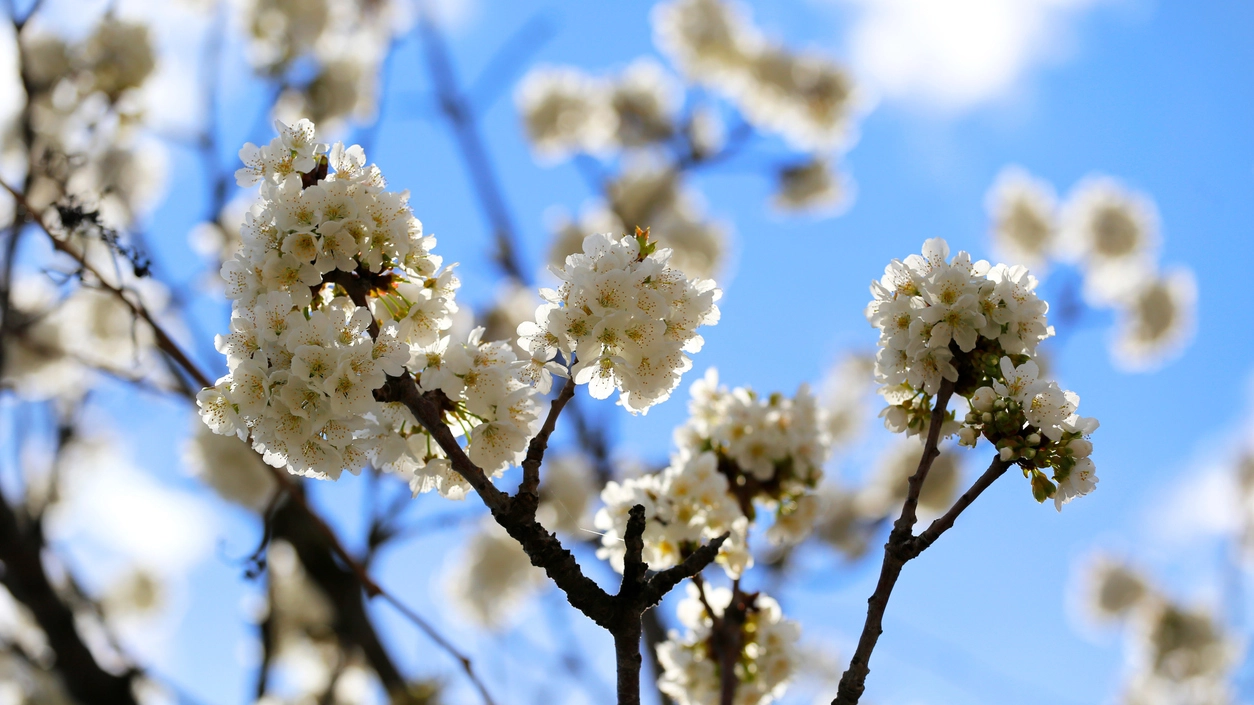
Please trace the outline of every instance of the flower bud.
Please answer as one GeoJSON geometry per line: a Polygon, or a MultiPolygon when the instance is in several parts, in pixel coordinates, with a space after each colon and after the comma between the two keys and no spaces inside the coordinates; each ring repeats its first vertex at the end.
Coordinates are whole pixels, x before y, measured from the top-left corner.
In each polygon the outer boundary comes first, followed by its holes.
{"type": "Polygon", "coordinates": [[[1041,441],[1040,435],[1036,433],[1031,433],[1026,439],[1026,443],[1030,446],[1038,446],[1041,441]]]}
{"type": "Polygon", "coordinates": [[[990,387],[981,387],[975,391],[970,400],[972,408],[980,412],[987,412],[992,410],[997,399],[995,391],[990,387]]]}
{"type": "Polygon", "coordinates": [[[1016,456],[1014,449],[1008,446],[1001,448],[999,452],[999,456],[1002,461],[1008,461],[1013,460],[1016,456]]]}

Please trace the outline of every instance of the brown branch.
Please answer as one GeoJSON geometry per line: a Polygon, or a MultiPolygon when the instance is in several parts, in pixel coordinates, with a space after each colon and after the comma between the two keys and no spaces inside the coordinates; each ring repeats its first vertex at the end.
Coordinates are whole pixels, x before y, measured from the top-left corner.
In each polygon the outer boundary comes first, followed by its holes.
{"type": "Polygon", "coordinates": [[[999,456],[995,456],[989,467],[955,503],[944,515],[933,521],[929,527],[912,542],[910,550],[912,558],[931,546],[946,531],[951,528],[959,515],[974,502],[976,498],[1013,465],[1014,461],[1002,461],[999,456]]]}
{"type": "Polygon", "coordinates": [[[522,464],[523,480],[518,491],[518,496],[526,501],[538,503],[538,494],[540,483],[540,468],[548,441],[555,428],[557,419],[566,405],[574,396],[576,385],[572,376],[567,378],[565,383],[558,395],[551,403],[550,410],[538,434],[530,441],[527,453],[522,464]]]}
{"type": "Polygon", "coordinates": [[[0,495],[0,561],[5,565],[1,580],[14,597],[28,608],[45,635],[56,658],[55,669],[63,675],[62,682],[76,701],[104,705],[136,705],[137,701],[132,690],[132,681],[137,672],[133,671],[118,675],[105,671],[96,660],[76,628],[74,611],[60,599],[43,566],[41,552],[44,545],[39,521],[30,521],[24,526],[4,497],[0,495]]]}
{"type": "Polygon", "coordinates": [[[514,227],[496,174],[470,104],[459,88],[447,46],[438,28],[424,9],[419,21],[428,72],[435,87],[440,108],[450,124],[468,170],[478,198],[491,226],[496,244],[495,261],[508,275],[520,282],[526,282],[527,278],[515,244],[514,227]]]}
{"type": "Polygon", "coordinates": [[[54,249],[70,256],[83,270],[92,274],[97,280],[98,285],[116,296],[130,308],[133,314],[146,322],[153,331],[157,347],[172,359],[202,387],[209,387],[214,385],[198,368],[156,321],[143,304],[132,300],[122,288],[112,285],[93,267],[86,260],[84,254],[77,251],[66,242],[51,232],[46,223],[42,213],[32,208],[24,196],[6,182],[0,180],[0,186],[7,190],[23,208],[34,216],[34,220],[48,236],[54,249]]]}
{"type": "Polygon", "coordinates": [[[833,705],[856,705],[865,689],[865,681],[869,671],[869,659],[882,632],[882,620],[892,591],[905,563],[917,554],[910,554],[913,541],[913,527],[917,520],[917,503],[922,486],[933,462],[939,454],[938,445],[947,405],[954,390],[954,383],[943,379],[932,410],[925,446],[916,473],[909,479],[908,492],[900,516],[894,524],[885,547],[883,564],[877,586],[868,601],[868,612],[858,644],[849,666],[842,676],[833,705]]]}

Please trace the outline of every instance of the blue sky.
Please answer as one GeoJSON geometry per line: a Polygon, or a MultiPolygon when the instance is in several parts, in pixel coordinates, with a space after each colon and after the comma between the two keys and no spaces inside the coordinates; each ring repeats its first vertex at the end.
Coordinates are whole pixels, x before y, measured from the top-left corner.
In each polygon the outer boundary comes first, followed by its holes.
{"type": "MultiPolygon", "coordinates": [[[[932,550],[906,568],[892,601],[870,678],[868,701],[887,705],[1108,702],[1117,692],[1125,656],[1118,634],[1081,628],[1068,601],[1077,561],[1100,547],[1134,556],[1179,597],[1218,598],[1226,550],[1205,521],[1216,493],[1201,492],[1248,430],[1254,338],[1246,288],[1254,255],[1254,80],[1254,5],[1238,2],[1063,1],[967,2],[987,24],[937,22],[936,32],[971,31],[962,41],[937,41],[934,53],[889,71],[856,38],[897,26],[857,0],[813,0],[789,3],[752,2],[755,19],[770,35],[854,63],[880,98],[860,123],[861,138],[843,161],[858,188],[853,206],[840,218],[783,218],[765,208],[771,187],[750,158],[696,178],[712,214],[733,224],[737,251],[721,305],[723,315],[676,398],[639,418],[604,404],[619,446],[653,461],[667,457],[671,429],[685,418],[686,385],[709,365],[729,384],[787,391],[818,379],[841,352],[872,349],[876,337],[862,316],[869,283],[890,259],[916,252],[924,239],[939,236],[979,257],[991,257],[983,195],[1002,166],[1016,162],[1065,192],[1091,171],[1112,174],[1155,199],[1163,221],[1162,263],[1191,266],[1200,285],[1197,336],[1183,356],[1152,375],[1121,374],[1109,362],[1110,315],[1092,311],[1054,352],[1054,372],[1084,399],[1080,410],[1103,421],[1095,439],[1100,488],[1061,512],[1034,503],[1024,480],[1011,473],[996,484],[932,550]],[[1022,46],[979,53],[988,33],[1012,31],[1022,46]],[[944,62],[955,46],[975,52],[975,66],[944,62]],[[993,22],[986,10],[1005,7],[1010,24],[993,22]]],[[[419,48],[408,36],[393,59],[383,122],[371,153],[394,187],[410,188],[412,205],[448,261],[462,262],[463,300],[487,301],[496,276],[486,258],[488,233],[448,130],[434,118],[419,48]]],[[[242,514],[226,513],[215,528],[219,545],[192,573],[183,620],[161,668],[210,704],[243,702],[250,676],[238,667],[250,634],[239,604],[253,591],[235,558],[251,551],[257,528],[242,514]]],[[[653,49],[647,3],[479,3],[462,11],[449,37],[463,82],[469,82],[519,26],[540,15],[554,31],[532,60],[607,72],[653,49]]],[[[547,248],[545,211],[556,204],[574,212],[591,193],[572,165],[538,166],[523,139],[511,92],[521,67],[483,114],[483,127],[525,246],[524,261],[538,267],[547,248]]],[[[518,642],[468,629],[442,607],[441,569],[462,538],[444,531],[384,554],[379,577],[477,656],[500,694],[537,666],[518,642]]],[[[849,655],[878,570],[878,555],[848,567],[831,551],[807,551],[793,586],[779,595],[786,612],[802,621],[807,638],[849,655]]],[[[143,464],[164,481],[204,495],[177,471],[179,447],[146,439],[185,436],[189,413],[178,405],[118,391],[101,403],[102,413],[124,409],[143,464]]],[[[148,228],[161,264],[174,280],[200,276],[183,236],[201,213],[194,155],[173,151],[169,196],[148,228]]],[[[446,673],[455,702],[474,702],[450,663],[385,606],[376,609],[410,673],[446,673]]],[[[350,537],[354,537],[364,482],[348,478],[316,489],[317,500],[350,537]]],[[[575,615],[573,629],[606,683],[612,683],[609,642],[575,615]]],[[[253,120],[227,121],[229,139],[268,140],[253,120]]],[[[248,115],[259,92],[247,87],[230,95],[229,115],[248,115]]],[[[225,328],[226,307],[204,302],[205,328],[225,328]]],[[[417,499],[415,515],[448,510],[438,497],[417,499]]],[[[754,154],[782,155],[782,145],[765,137],[754,154]]],[[[989,460],[983,446],[969,457],[968,476],[989,460]]],[[[854,479],[867,469],[850,461],[838,471],[854,479]]],[[[531,607],[527,622],[544,624],[546,609],[531,607]]]]}

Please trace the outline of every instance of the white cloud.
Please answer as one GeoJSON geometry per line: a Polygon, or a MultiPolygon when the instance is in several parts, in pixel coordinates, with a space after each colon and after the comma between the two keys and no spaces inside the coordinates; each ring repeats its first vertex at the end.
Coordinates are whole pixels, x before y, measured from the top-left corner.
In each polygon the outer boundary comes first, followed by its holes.
{"type": "Polygon", "coordinates": [[[952,112],[971,108],[1009,93],[1027,72],[1040,62],[1060,59],[1068,40],[1070,26],[1084,11],[1103,0],[845,0],[856,7],[849,39],[854,64],[862,77],[884,98],[918,103],[952,112]]]}

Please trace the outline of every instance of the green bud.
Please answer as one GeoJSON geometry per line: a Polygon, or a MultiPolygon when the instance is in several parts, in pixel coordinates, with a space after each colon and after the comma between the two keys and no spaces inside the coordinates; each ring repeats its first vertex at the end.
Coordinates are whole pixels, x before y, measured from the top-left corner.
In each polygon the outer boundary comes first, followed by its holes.
{"type": "Polygon", "coordinates": [[[1036,500],[1041,503],[1053,497],[1057,490],[1056,486],[1041,472],[1034,470],[1031,482],[1033,495],[1036,500]]]}

